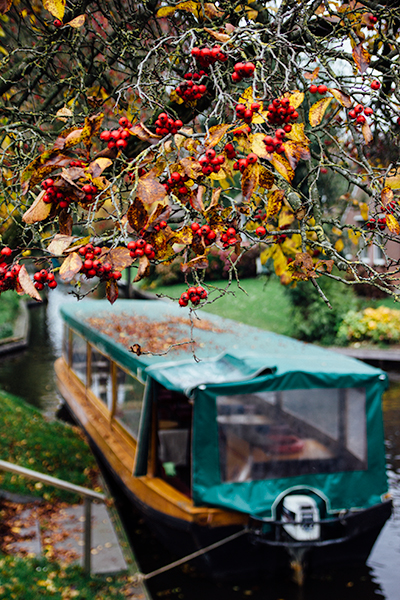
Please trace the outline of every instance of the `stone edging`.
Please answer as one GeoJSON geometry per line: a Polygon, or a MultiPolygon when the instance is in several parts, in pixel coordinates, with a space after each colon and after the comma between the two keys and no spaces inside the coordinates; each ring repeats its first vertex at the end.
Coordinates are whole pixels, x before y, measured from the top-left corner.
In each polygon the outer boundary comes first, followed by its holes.
{"type": "Polygon", "coordinates": [[[28,347],[29,323],[29,315],[27,305],[25,300],[21,300],[20,303],[19,314],[15,322],[13,335],[7,338],[0,339],[0,354],[10,353],[28,347]]]}

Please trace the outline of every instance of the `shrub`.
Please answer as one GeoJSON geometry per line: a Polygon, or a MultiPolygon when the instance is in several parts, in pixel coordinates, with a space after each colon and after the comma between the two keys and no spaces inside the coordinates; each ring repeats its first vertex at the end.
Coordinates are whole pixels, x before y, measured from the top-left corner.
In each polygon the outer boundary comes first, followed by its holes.
{"type": "Polygon", "coordinates": [[[391,309],[384,306],[377,308],[367,308],[362,311],[356,312],[352,310],[347,313],[338,331],[338,339],[343,342],[349,342],[370,341],[376,343],[400,343],[400,310],[391,309]]]}

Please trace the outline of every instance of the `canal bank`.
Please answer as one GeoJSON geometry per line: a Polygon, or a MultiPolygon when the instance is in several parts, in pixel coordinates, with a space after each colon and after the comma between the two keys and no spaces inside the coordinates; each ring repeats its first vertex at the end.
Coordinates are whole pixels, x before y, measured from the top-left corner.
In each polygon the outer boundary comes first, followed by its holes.
{"type": "MultiPolygon", "coordinates": [[[[385,400],[385,419],[388,474],[395,503],[394,515],[382,533],[366,566],[360,569],[325,573],[311,579],[301,593],[289,581],[270,581],[266,584],[244,584],[216,585],[193,574],[190,563],[184,568],[178,568],[150,580],[148,586],[153,597],[187,598],[191,600],[220,600],[221,596],[226,600],[251,597],[257,600],[276,600],[282,598],[286,600],[318,600],[322,597],[335,600],[339,597],[348,600],[371,599],[398,600],[398,590],[400,579],[397,565],[400,548],[399,512],[400,464],[400,426],[399,421],[400,391],[392,386],[393,393],[390,402],[385,400]]],[[[47,389],[43,389],[43,396],[32,395],[34,403],[41,403],[46,413],[51,414],[58,402],[53,381],[53,362],[61,351],[61,324],[52,318],[66,297],[61,294],[58,298],[51,294],[48,307],[36,307],[31,311],[32,321],[32,342],[28,354],[24,351],[19,364],[7,365],[0,358],[0,378],[6,371],[13,376],[5,383],[11,387],[24,387],[29,391],[28,381],[38,373],[47,389]],[[26,381],[20,381],[22,372],[26,381]]],[[[165,565],[175,558],[164,551],[154,539],[140,520],[129,512],[125,518],[129,535],[143,573],[147,573],[165,565]]]]}

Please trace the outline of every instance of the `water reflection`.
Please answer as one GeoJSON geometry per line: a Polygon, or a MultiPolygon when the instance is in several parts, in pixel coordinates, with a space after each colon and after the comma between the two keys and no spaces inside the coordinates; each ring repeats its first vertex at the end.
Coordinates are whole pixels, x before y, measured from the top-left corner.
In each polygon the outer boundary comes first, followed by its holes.
{"type": "MultiPolygon", "coordinates": [[[[392,385],[384,397],[384,411],[387,465],[390,485],[395,507],[393,515],[382,531],[366,565],[360,568],[335,570],[310,577],[303,589],[299,589],[289,581],[273,580],[261,585],[215,584],[194,575],[190,565],[159,576],[149,581],[149,588],[154,598],[182,598],[190,600],[235,600],[246,598],[257,600],[343,600],[399,600],[400,593],[400,384],[392,385]]],[[[31,327],[29,349],[11,356],[0,356],[0,387],[25,399],[30,403],[40,408],[48,415],[53,416],[60,400],[54,382],[53,362],[61,354],[62,322],[58,314],[61,304],[72,299],[63,288],[58,288],[50,293],[48,304],[30,308],[31,327]]],[[[142,572],[147,573],[170,562],[175,558],[162,549],[138,518],[129,513],[130,537],[140,563],[142,572]]],[[[125,507],[120,503],[122,512],[125,507]]]]}

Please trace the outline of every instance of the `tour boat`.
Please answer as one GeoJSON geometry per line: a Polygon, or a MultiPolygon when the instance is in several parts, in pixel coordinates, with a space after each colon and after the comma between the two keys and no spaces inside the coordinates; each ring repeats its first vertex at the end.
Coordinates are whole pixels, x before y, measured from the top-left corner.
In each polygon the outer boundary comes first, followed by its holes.
{"type": "Polygon", "coordinates": [[[292,566],[298,573],[342,562],[364,562],[392,510],[386,477],[381,397],[388,384],[386,373],[354,359],[329,350],[202,312],[192,312],[169,301],[118,300],[112,307],[107,301],[87,300],[65,304],[61,309],[65,330],[62,356],[55,365],[58,387],[71,413],[86,433],[97,455],[162,542],[180,558],[197,551],[196,566],[215,579],[236,580],[267,576],[292,566]]]}

